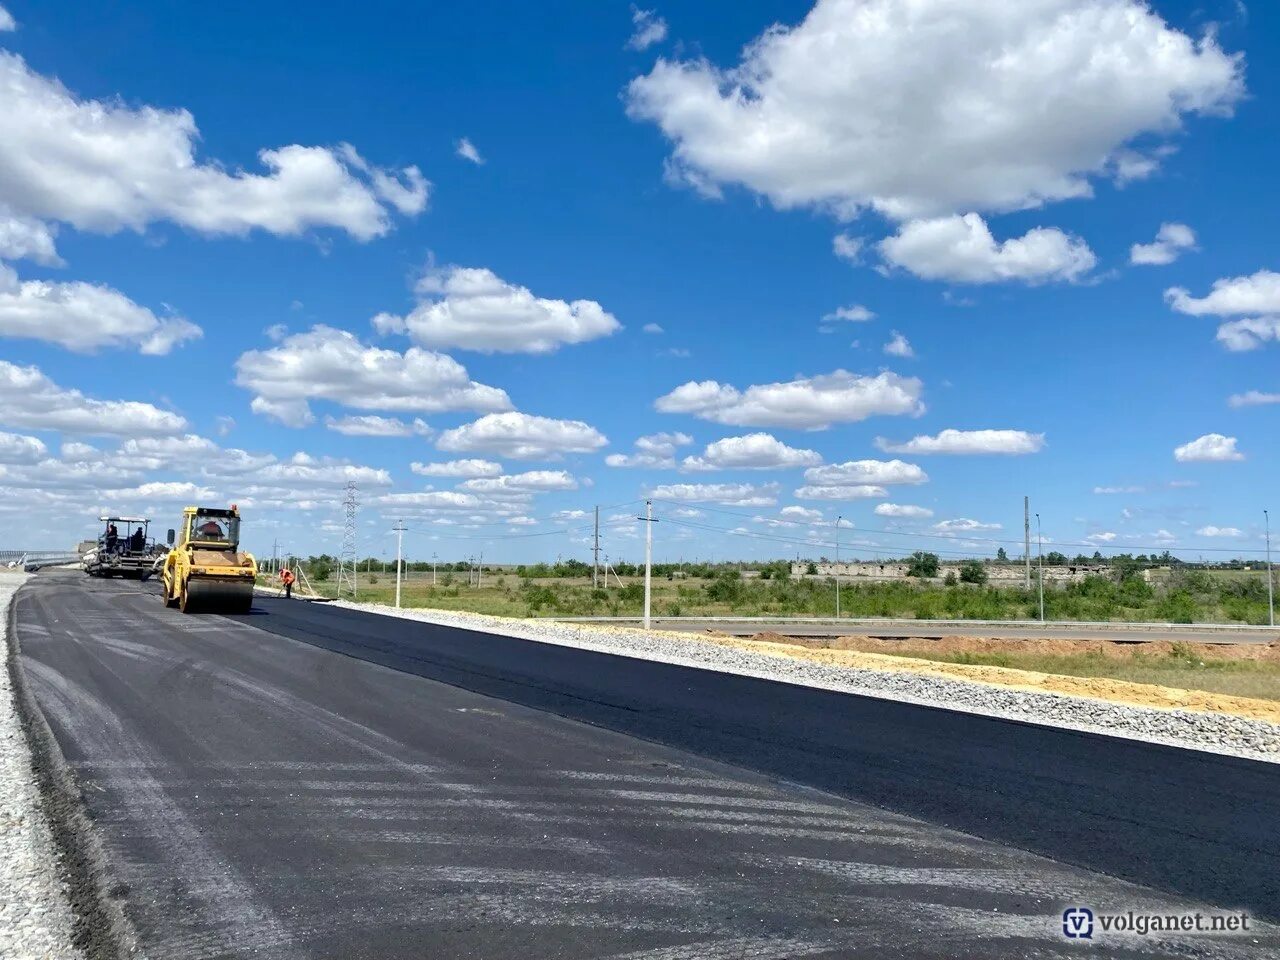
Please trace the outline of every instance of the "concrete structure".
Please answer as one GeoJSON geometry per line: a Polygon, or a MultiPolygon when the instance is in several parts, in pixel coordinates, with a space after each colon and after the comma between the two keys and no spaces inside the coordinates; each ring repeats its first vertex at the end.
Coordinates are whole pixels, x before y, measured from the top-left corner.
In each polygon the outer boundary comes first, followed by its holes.
{"type": "MultiPolygon", "coordinates": [[[[901,562],[866,562],[857,561],[841,563],[815,562],[818,577],[834,577],[838,574],[843,580],[855,582],[889,582],[908,579],[908,564],[901,562]]],[[[1044,566],[1044,579],[1046,584],[1079,582],[1089,575],[1106,573],[1107,567],[1098,565],[1044,566]]],[[[988,563],[984,565],[990,583],[1002,586],[1018,586],[1023,584],[1024,570],[1018,563],[988,563]]],[[[919,582],[942,582],[950,572],[959,580],[961,563],[957,562],[941,562],[938,577],[919,582]]],[[[792,577],[811,576],[808,563],[793,563],[791,567],[792,577]]]]}

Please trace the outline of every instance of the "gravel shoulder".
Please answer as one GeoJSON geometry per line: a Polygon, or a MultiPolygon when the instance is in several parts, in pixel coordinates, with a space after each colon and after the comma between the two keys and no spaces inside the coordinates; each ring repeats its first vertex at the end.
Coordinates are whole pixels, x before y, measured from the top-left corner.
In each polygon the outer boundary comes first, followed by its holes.
{"type": "MultiPolygon", "coordinates": [[[[41,804],[39,782],[33,770],[31,754],[18,712],[16,695],[9,669],[0,671],[0,892],[0,956],[8,958],[80,958],[84,956],[73,944],[74,918],[65,884],[60,877],[57,845],[41,804]]],[[[9,610],[15,592],[30,576],[6,571],[0,575],[0,629],[5,635],[6,662],[10,659],[9,610]]]]}
{"type": "Polygon", "coordinates": [[[398,610],[388,605],[336,601],[339,605],[374,613],[616,654],[972,713],[1272,762],[1280,762],[1280,724],[1253,717],[1193,708],[1165,700],[1158,706],[1140,706],[1099,697],[1086,687],[1074,687],[1071,693],[1058,692],[1052,683],[1016,683],[1022,678],[937,669],[943,664],[872,654],[829,656],[836,651],[816,651],[737,639],[611,626],[557,623],[419,608],[398,610]]]}

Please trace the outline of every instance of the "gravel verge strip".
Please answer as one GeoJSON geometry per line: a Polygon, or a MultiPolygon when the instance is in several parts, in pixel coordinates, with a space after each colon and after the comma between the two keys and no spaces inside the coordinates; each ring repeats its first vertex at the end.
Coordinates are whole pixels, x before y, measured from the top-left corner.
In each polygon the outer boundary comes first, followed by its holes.
{"type": "Polygon", "coordinates": [[[97,835],[87,815],[80,790],[47,723],[26,683],[19,660],[20,652],[13,597],[29,574],[0,574],[0,629],[5,639],[6,670],[0,671],[0,892],[0,957],[28,960],[119,960],[142,957],[119,900],[108,895],[104,855],[97,835]]]}
{"type": "Polygon", "coordinates": [[[431,609],[397,609],[387,605],[335,601],[336,605],[373,613],[554,644],[729,673],[1000,718],[1272,762],[1280,762],[1280,725],[1242,717],[1185,710],[1147,708],[1057,693],[1028,691],[969,681],[942,678],[911,672],[835,666],[705,642],[687,634],[600,625],[554,623],[431,609]]]}

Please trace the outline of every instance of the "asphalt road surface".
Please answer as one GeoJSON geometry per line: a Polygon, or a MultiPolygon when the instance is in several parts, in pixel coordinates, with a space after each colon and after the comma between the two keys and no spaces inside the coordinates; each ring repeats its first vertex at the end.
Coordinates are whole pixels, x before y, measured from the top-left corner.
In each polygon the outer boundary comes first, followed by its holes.
{"type": "MultiPolygon", "coordinates": [[[[101,581],[59,571],[38,577],[19,592],[15,613],[27,680],[77,776],[106,849],[111,877],[146,952],[153,958],[626,958],[630,960],[782,960],[793,957],[1079,957],[1081,945],[1062,937],[1063,906],[1165,913],[1229,907],[1275,917],[1280,889],[1275,827],[1280,820],[1280,767],[503,638],[297,602],[263,599],[247,617],[188,616],[163,608],[153,585],[101,581]]],[[[1249,936],[1172,940],[1095,932],[1092,953],[1109,956],[1275,957],[1280,933],[1255,919],[1249,936]]]]}
{"type": "MultiPolygon", "coordinates": [[[[653,617],[650,624],[656,629],[692,632],[720,631],[731,635],[749,637],[767,631],[787,636],[825,638],[854,635],[882,638],[938,638],[950,636],[983,637],[1024,640],[1053,639],[1104,640],[1126,643],[1136,643],[1157,641],[1234,644],[1268,644],[1280,642],[1280,630],[1214,628],[1192,625],[1184,626],[1136,627],[1117,624],[1079,625],[994,625],[955,623],[940,624],[914,620],[850,620],[801,623],[782,621],[716,619],[706,620],[653,617]]],[[[639,618],[569,618],[575,622],[591,622],[638,626],[639,618]]]]}

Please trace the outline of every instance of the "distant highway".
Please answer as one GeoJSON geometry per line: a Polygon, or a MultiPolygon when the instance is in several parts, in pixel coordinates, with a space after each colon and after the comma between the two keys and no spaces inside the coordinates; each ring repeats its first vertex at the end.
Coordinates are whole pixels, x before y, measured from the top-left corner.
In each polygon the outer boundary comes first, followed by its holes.
{"type": "MultiPolygon", "coordinates": [[[[797,637],[828,638],[843,636],[868,636],[880,638],[937,638],[949,636],[983,637],[1026,640],[1043,639],[1104,640],[1125,643],[1161,641],[1184,641],[1212,644],[1268,644],[1280,641],[1280,628],[1231,625],[1109,624],[1011,622],[1007,621],[945,621],[866,619],[675,618],[653,617],[650,622],[655,629],[689,632],[717,631],[735,636],[749,637],[765,632],[797,637]]],[[[557,621],[640,626],[641,618],[552,617],[557,621]]]]}
{"type": "Polygon", "coordinates": [[[22,673],[81,787],[106,852],[106,884],[122,902],[146,956],[191,958],[473,958],[477,960],[791,960],[795,958],[1070,958],[1084,955],[1061,935],[1063,904],[1160,913],[1245,907],[1255,919],[1248,938],[1094,940],[1089,955],[1267,960],[1280,955],[1280,932],[1255,918],[1280,916],[1280,766],[503,637],[311,603],[259,597],[248,616],[187,616],[164,608],[153,585],[45,572],[18,592],[14,613],[22,673]]]}

